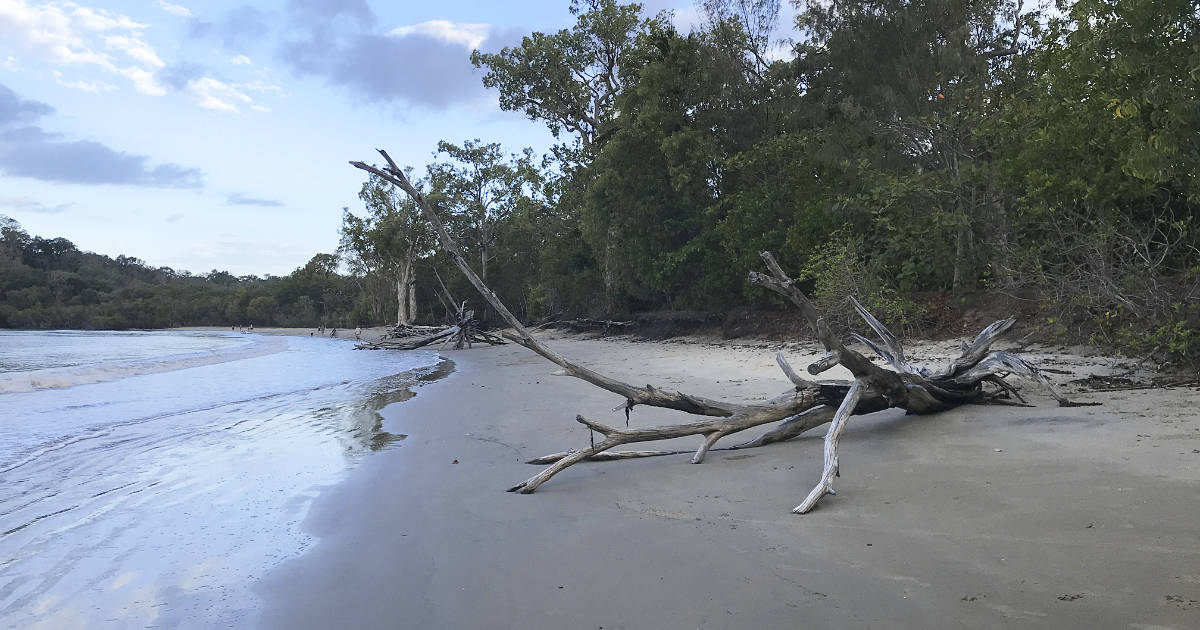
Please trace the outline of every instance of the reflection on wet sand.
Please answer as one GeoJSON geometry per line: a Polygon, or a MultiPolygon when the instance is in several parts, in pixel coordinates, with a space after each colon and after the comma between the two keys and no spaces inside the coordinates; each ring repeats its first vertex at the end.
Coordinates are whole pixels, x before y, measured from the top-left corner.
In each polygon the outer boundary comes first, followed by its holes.
{"type": "MultiPolygon", "coordinates": [[[[7,470],[0,492],[0,628],[125,627],[247,627],[258,605],[250,586],[268,569],[303,552],[313,542],[299,527],[320,487],[338,483],[361,456],[398,445],[407,435],[383,431],[383,408],[412,398],[421,384],[453,372],[453,362],[445,361],[390,376],[275,393],[170,413],[135,423],[118,424],[40,454],[7,470]]],[[[233,364],[221,366],[220,379],[257,378],[264,369],[233,364]]],[[[310,356],[301,353],[291,361],[314,361],[329,356],[320,348],[310,356]]]]}
{"type": "Polygon", "coordinates": [[[376,381],[377,385],[367,398],[359,403],[353,403],[346,414],[332,414],[345,420],[341,437],[347,444],[347,451],[367,450],[374,451],[383,450],[408,437],[406,434],[394,434],[382,430],[383,417],[380,412],[389,405],[406,401],[417,395],[411,388],[415,384],[432,382],[448,376],[454,369],[453,361],[443,358],[439,363],[431,367],[408,371],[376,381]]]}

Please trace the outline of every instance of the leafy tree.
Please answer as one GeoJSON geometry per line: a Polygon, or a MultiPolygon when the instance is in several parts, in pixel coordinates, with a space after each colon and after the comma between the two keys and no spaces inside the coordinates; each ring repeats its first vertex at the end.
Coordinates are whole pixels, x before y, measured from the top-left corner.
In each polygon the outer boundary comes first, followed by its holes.
{"type": "Polygon", "coordinates": [[[1136,348],[1173,347],[1178,354],[1200,353],[1200,346],[1183,332],[1200,320],[1196,305],[1197,285],[1197,170],[1200,166],[1200,105],[1196,105],[1200,81],[1200,19],[1192,2],[1084,0],[1060,6],[1067,16],[1049,22],[1029,56],[1025,87],[1003,102],[1002,115],[981,130],[993,144],[997,162],[1018,200],[1012,207],[1015,228],[1012,262],[1013,271],[1044,296],[1055,322],[1072,331],[1093,330],[1101,340],[1136,348]]]}
{"type": "MultiPolygon", "coordinates": [[[[812,97],[820,100],[834,124],[861,124],[875,136],[856,157],[865,157],[882,170],[910,181],[902,184],[912,197],[895,208],[922,207],[932,210],[925,216],[892,216],[892,227],[913,227],[928,236],[950,234],[951,240],[925,238],[926,247],[941,247],[935,259],[949,262],[953,268],[930,267],[921,282],[967,291],[975,286],[982,252],[976,250],[996,233],[1007,231],[996,205],[1003,194],[990,178],[988,147],[978,143],[972,131],[995,110],[996,70],[1018,52],[1018,26],[1034,18],[1015,15],[1022,5],[1013,6],[1006,0],[938,0],[914,3],[903,0],[842,0],[831,2],[803,1],[797,24],[809,37],[798,47],[800,71],[812,97]]],[[[887,240],[872,244],[877,252],[893,247],[887,240]]]]}
{"type": "Polygon", "coordinates": [[[439,141],[437,155],[447,157],[451,161],[435,163],[429,167],[432,196],[447,213],[447,220],[451,228],[458,233],[468,252],[478,257],[481,277],[487,282],[489,262],[496,256],[496,245],[501,226],[524,204],[538,187],[540,176],[532,161],[532,149],[505,158],[499,143],[482,144],[479,140],[467,140],[461,146],[439,141]]]}
{"type": "Polygon", "coordinates": [[[484,86],[498,89],[501,109],[512,111],[520,111],[533,120],[542,120],[556,137],[563,131],[573,134],[586,147],[594,146],[614,118],[617,97],[631,79],[631,70],[627,63],[638,34],[646,32],[651,22],[640,17],[641,4],[622,5],[612,0],[571,0],[570,11],[578,20],[574,27],[549,34],[536,32],[524,38],[519,47],[507,47],[494,55],[472,51],[471,60],[476,68],[488,68],[483,79],[484,86]]]}
{"type": "MultiPolygon", "coordinates": [[[[391,277],[394,282],[397,308],[396,325],[411,324],[416,315],[416,261],[432,249],[434,242],[432,231],[424,220],[415,204],[376,176],[372,176],[363,186],[359,196],[364,202],[368,215],[363,219],[344,210],[340,250],[346,257],[355,278],[362,278],[381,273],[391,277]]],[[[364,293],[374,294],[373,313],[377,316],[381,315],[381,300],[378,292],[362,286],[364,293]]]]}

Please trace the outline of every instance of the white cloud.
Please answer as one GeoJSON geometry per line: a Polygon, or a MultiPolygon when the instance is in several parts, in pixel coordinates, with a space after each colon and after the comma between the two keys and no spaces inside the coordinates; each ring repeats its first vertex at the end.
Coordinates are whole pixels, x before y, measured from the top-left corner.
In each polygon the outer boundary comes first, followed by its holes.
{"type": "Polygon", "coordinates": [[[252,65],[251,60],[245,55],[237,55],[229,61],[234,65],[252,65]]]}
{"type": "Polygon", "coordinates": [[[79,90],[85,92],[97,94],[103,92],[107,92],[117,90],[117,86],[101,81],[86,81],[81,79],[71,82],[66,81],[63,77],[63,73],[57,70],[52,71],[57,83],[61,86],[79,90]]]}
{"type": "Polygon", "coordinates": [[[186,18],[192,16],[191,11],[186,7],[179,5],[168,3],[163,0],[159,0],[158,5],[165,11],[170,14],[180,17],[186,18]]]}
{"type": "Polygon", "coordinates": [[[16,57],[9,55],[5,60],[3,64],[4,69],[15,72],[20,71],[23,69],[19,61],[16,57]]]}
{"type": "MultiPolygon", "coordinates": [[[[72,3],[67,3],[63,6],[76,8],[71,14],[74,21],[87,30],[99,32],[113,30],[140,30],[144,29],[149,25],[137,23],[123,15],[115,15],[103,9],[93,9],[76,5],[72,3]]],[[[43,8],[57,8],[53,2],[43,8]]]]}
{"type": "Polygon", "coordinates": [[[130,80],[138,91],[151,96],[162,96],[166,94],[166,90],[158,82],[152,73],[142,68],[131,66],[117,70],[119,75],[124,76],[130,80]]]}
{"type": "Polygon", "coordinates": [[[158,57],[153,48],[139,39],[123,35],[110,35],[102,37],[107,48],[121,51],[134,60],[145,66],[156,68],[164,67],[165,63],[158,57]]]}
{"type": "Polygon", "coordinates": [[[443,20],[434,20],[396,28],[386,34],[393,37],[403,37],[414,34],[421,35],[461,45],[469,49],[477,49],[488,36],[491,27],[487,24],[458,24],[443,20]]]}
{"type": "Polygon", "coordinates": [[[260,80],[250,82],[237,84],[236,87],[241,90],[260,93],[271,92],[278,93],[282,92],[282,88],[278,85],[274,84],[266,83],[260,80]]]}
{"type": "Polygon", "coordinates": [[[47,5],[40,7],[32,7],[22,0],[0,0],[0,39],[23,47],[38,56],[56,65],[89,64],[111,67],[111,63],[106,55],[91,50],[83,36],[73,24],[72,16],[67,13],[59,5],[47,5]]]}
{"type": "Polygon", "coordinates": [[[252,110],[264,113],[268,113],[271,112],[271,108],[261,105],[254,104],[250,107],[252,110]]]}
{"type": "Polygon", "coordinates": [[[188,82],[187,89],[196,99],[199,107],[213,110],[240,113],[237,103],[248,105],[253,103],[251,98],[234,86],[209,77],[202,77],[188,82]]]}
{"type": "MultiPolygon", "coordinates": [[[[165,65],[151,46],[141,38],[148,25],[136,22],[124,15],[82,6],[71,2],[54,2],[33,6],[26,0],[0,0],[0,39],[42,61],[57,67],[79,66],[96,68],[108,73],[127,77],[138,91],[153,95],[162,95],[167,92],[154,81],[151,71],[161,68],[165,65]],[[124,53],[136,65],[122,68],[108,51],[124,53]]],[[[93,84],[100,85],[98,81],[88,81],[93,84]]]]}

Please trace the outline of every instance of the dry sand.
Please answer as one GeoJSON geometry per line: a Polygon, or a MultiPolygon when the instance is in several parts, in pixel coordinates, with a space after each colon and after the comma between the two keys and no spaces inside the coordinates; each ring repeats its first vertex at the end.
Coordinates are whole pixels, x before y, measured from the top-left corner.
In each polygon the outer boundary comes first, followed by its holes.
{"type": "MultiPolygon", "coordinates": [[[[1079,394],[1104,406],[1062,409],[1041,394],[1032,396],[1037,408],[970,406],[935,416],[917,417],[891,411],[853,418],[842,442],[839,490],[806,517],[789,513],[820,476],[823,428],[791,442],[745,451],[713,452],[703,465],[690,465],[688,455],[574,466],[527,496],[503,491],[538,471],[523,460],[588,443],[588,431],[573,421],[576,412],[617,424],[621,399],[575,379],[550,375],[555,366],[525,349],[511,345],[443,353],[458,366],[452,376],[421,388],[414,399],[385,409],[385,431],[409,434],[402,447],[368,458],[346,481],[317,498],[305,525],[321,541],[306,554],[275,569],[260,583],[265,628],[754,628],[1198,628],[1200,620],[1200,392],[1194,387],[1079,394]]],[[[737,400],[773,395],[788,388],[772,357],[781,344],[613,341],[555,336],[550,345],[569,357],[629,381],[737,400]]],[[[1074,373],[1053,375],[1056,382],[1122,369],[1113,359],[1027,351],[1045,367],[1074,373]]],[[[682,413],[637,407],[632,416],[635,427],[687,419],[682,413]]],[[[930,360],[951,355],[953,344],[934,344],[913,353],[930,360]]],[[[791,344],[783,348],[798,366],[814,355],[814,347],[791,344]]],[[[698,437],[675,444],[695,449],[698,437]]]]}

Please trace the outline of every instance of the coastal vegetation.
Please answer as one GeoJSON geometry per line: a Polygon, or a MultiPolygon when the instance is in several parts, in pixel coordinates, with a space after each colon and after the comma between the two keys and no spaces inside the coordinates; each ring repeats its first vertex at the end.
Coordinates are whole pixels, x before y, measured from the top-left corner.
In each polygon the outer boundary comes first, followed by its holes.
{"type": "Polygon", "coordinates": [[[681,451],[609,451],[619,445],[698,435],[705,437],[690,462],[699,465],[718,440],[753,427],[776,422],[776,426],[759,437],[728,448],[752,448],[790,439],[816,427],[830,422],[825,441],[824,469],[821,480],[793,512],[801,515],[812,510],[823,496],[833,493],[832,482],[839,473],[838,443],[849,417],[895,407],[912,414],[933,414],[965,404],[1015,404],[1012,399],[1026,402],[1005,377],[1021,377],[1038,383],[1063,407],[1100,405],[1072,401],[1058,393],[1037,367],[1011,352],[990,350],[993,344],[1016,323],[1015,317],[999,320],[984,328],[943,370],[907,362],[902,342],[852,296],[847,298],[857,313],[874,332],[881,343],[850,333],[894,368],[883,368],[844,344],[821,313],[768,251],[760,254],[770,274],[750,271],[748,283],[770,290],[793,303],[825,349],[825,355],[809,365],[806,371],[815,376],[841,364],[855,377],[853,381],[808,380],[796,373],[781,351],[775,358],[794,388],[766,401],[729,403],[694,394],[647,385],[641,388],[575,363],[539,342],[468,263],[462,246],[451,236],[429,197],[416,188],[385,150],[378,150],[388,166],[380,168],[355,160],[349,164],[393,185],[421,210],[451,261],[509,328],[503,335],[561,367],[563,373],[625,398],[626,431],[577,415],[575,420],[590,429],[591,446],[536,458],[527,463],[551,465],[538,474],[510,488],[509,492],[531,493],[566,467],[587,460],[616,460],[677,454],[681,451]],[[705,417],[702,421],[629,430],[630,412],[639,405],[671,409],[705,417]],[[597,445],[594,433],[600,433],[604,439],[597,445]]]}
{"type": "Polygon", "coordinates": [[[121,255],[113,257],[80,250],[68,239],[31,236],[9,217],[0,217],[0,327],[30,329],[101,329],[156,328],[189,325],[245,326],[249,324],[315,327],[321,322],[344,327],[355,318],[357,308],[362,308],[362,294],[353,277],[339,273],[339,259],[333,254],[316,254],[307,264],[285,277],[236,276],[218,269],[199,276],[165,267],[154,268],[137,258],[121,255]]]}
{"type": "MultiPolygon", "coordinates": [[[[763,251],[773,251],[785,269],[799,270],[803,289],[838,327],[854,316],[849,296],[904,333],[951,327],[969,310],[1017,312],[1049,338],[1100,343],[1135,355],[1195,361],[1200,355],[1200,244],[1195,225],[1200,191],[1200,13],[1186,0],[1079,0],[1029,7],[1006,0],[882,0],[796,1],[798,41],[782,47],[771,38],[779,19],[779,0],[702,0],[703,27],[683,33],[668,18],[610,0],[574,0],[575,25],[556,32],[530,34],[515,46],[470,57],[501,106],[545,125],[559,141],[546,156],[477,139],[450,138],[438,145],[435,164],[408,177],[442,212],[465,257],[520,319],[690,310],[729,320],[747,312],[782,311],[781,298],[743,282],[763,251]]],[[[458,306],[448,296],[469,297],[482,318],[493,317],[441,250],[416,206],[372,176],[360,192],[364,208],[344,211],[341,247],[282,278],[236,278],[218,271],[199,276],[78,251],[67,241],[28,236],[11,222],[3,228],[0,325],[12,327],[108,327],[254,323],[305,326],[450,321],[458,306]]]]}

